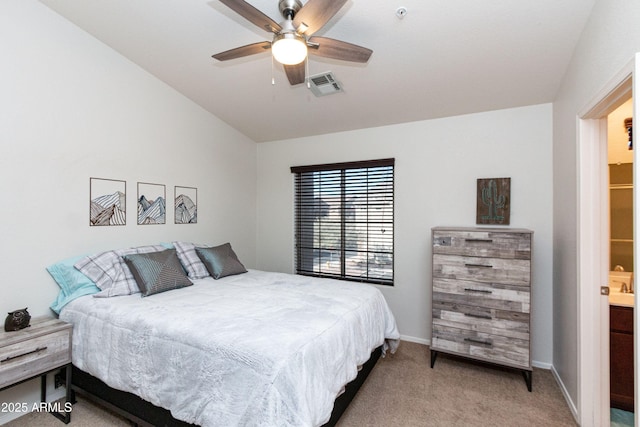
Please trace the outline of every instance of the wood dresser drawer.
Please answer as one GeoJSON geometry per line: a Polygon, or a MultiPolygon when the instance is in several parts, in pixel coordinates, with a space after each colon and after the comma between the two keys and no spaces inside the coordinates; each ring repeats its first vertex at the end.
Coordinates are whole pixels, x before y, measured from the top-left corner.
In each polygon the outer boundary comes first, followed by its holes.
{"type": "Polygon", "coordinates": [[[507,284],[530,287],[530,260],[474,257],[466,256],[433,254],[433,277],[438,278],[448,278],[460,280],[468,280],[478,282],[507,284]]]}
{"type": "Polygon", "coordinates": [[[529,356],[529,341],[473,331],[463,330],[434,324],[433,329],[432,343],[441,351],[445,351],[462,356],[470,357],[474,359],[522,369],[530,369],[529,356]]]}
{"type": "Polygon", "coordinates": [[[531,255],[531,234],[528,232],[512,232],[481,230],[476,229],[470,230],[459,230],[447,229],[433,230],[433,253],[469,256],[501,258],[516,259],[530,259],[531,255]]]}
{"type": "Polygon", "coordinates": [[[513,312],[460,304],[437,301],[433,301],[433,324],[441,325],[455,328],[481,332],[508,337],[517,338],[529,341],[529,313],[513,312]]]}
{"type": "Polygon", "coordinates": [[[475,305],[482,307],[498,309],[526,313],[530,313],[530,290],[528,287],[508,285],[492,283],[482,283],[464,280],[448,279],[438,278],[434,277],[432,282],[433,288],[433,300],[436,301],[475,305]]]}

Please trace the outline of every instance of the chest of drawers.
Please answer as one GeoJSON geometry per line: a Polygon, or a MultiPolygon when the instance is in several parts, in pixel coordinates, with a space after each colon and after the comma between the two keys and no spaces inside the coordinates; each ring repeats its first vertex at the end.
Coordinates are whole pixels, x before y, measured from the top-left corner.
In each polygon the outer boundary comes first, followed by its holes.
{"type": "Polygon", "coordinates": [[[468,228],[436,227],[432,229],[432,318],[431,363],[432,369],[439,351],[522,370],[529,390],[531,390],[530,321],[531,308],[531,262],[532,234],[530,230],[516,229],[468,228]]]}

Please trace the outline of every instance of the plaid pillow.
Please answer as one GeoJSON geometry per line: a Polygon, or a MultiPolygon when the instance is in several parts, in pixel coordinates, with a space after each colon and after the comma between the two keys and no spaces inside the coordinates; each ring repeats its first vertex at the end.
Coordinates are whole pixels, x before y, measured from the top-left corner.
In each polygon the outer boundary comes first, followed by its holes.
{"type": "Polygon", "coordinates": [[[140,292],[137,284],[131,272],[121,256],[134,254],[156,252],[167,249],[161,245],[151,245],[138,247],[108,251],[97,254],[84,257],[74,264],[73,266],[95,283],[102,290],[93,297],[109,297],[123,295],[127,295],[140,292]]]}
{"type": "Polygon", "coordinates": [[[198,245],[186,242],[173,242],[178,257],[183,267],[187,273],[190,279],[200,279],[208,277],[210,275],[206,267],[198,256],[195,250],[196,246],[202,248],[208,247],[204,245],[198,245]]]}

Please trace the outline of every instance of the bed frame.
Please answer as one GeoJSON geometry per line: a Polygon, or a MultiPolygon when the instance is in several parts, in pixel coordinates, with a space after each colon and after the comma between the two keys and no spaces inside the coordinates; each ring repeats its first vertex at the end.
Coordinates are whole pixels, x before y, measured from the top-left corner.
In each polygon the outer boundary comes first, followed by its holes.
{"type": "MultiPolygon", "coordinates": [[[[193,426],[185,422],[175,419],[167,409],[158,407],[133,394],[108,387],[104,382],[73,366],[72,377],[72,393],[79,393],[85,397],[123,416],[136,425],[147,426],[166,427],[193,426]]],[[[337,422],[362,385],[380,357],[382,350],[382,345],[373,351],[370,358],[361,368],[356,378],[345,386],[345,392],[336,398],[330,420],[322,427],[334,427],[337,422]]]]}

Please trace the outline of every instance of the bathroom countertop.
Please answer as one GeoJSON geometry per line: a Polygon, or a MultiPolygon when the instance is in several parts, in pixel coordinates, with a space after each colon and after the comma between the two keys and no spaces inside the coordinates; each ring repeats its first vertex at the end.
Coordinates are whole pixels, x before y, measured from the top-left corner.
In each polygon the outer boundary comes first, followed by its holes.
{"type": "Polygon", "coordinates": [[[609,300],[609,304],[612,305],[628,307],[634,307],[634,294],[630,293],[622,293],[618,291],[614,291],[613,289],[610,289],[609,300]]]}
{"type": "Polygon", "coordinates": [[[620,292],[624,289],[633,289],[633,277],[631,272],[619,271],[609,271],[609,304],[614,305],[628,307],[634,307],[634,293],[620,292]]]}

